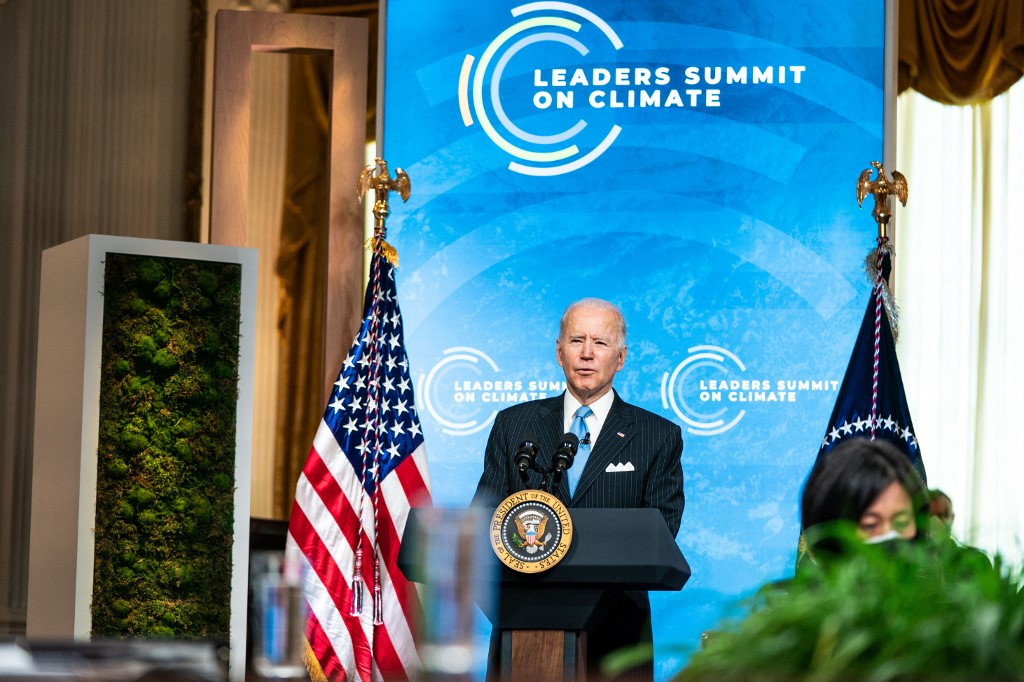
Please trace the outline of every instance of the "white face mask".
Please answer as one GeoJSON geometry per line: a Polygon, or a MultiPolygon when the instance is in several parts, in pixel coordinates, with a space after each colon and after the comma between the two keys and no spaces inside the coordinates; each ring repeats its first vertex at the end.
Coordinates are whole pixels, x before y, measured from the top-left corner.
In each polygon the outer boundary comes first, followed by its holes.
{"type": "Polygon", "coordinates": [[[864,543],[870,545],[883,543],[892,540],[904,539],[896,530],[891,530],[885,533],[865,539],[864,543]]]}

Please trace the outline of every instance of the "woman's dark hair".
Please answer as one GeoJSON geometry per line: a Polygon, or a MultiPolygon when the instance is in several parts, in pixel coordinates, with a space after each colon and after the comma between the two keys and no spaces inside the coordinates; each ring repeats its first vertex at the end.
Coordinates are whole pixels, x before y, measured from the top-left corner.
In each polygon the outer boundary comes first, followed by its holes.
{"type": "Polygon", "coordinates": [[[801,507],[801,526],[803,531],[825,524],[841,521],[857,522],[876,498],[893,482],[899,482],[909,495],[913,506],[918,536],[926,533],[929,508],[929,495],[925,484],[906,456],[890,443],[881,440],[852,439],[843,441],[816,462],[804,485],[801,507]]]}

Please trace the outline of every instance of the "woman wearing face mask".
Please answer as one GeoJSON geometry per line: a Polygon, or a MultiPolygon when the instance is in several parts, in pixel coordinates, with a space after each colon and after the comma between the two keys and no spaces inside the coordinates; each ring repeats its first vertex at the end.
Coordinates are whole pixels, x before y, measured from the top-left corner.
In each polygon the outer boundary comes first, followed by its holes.
{"type": "Polygon", "coordinates": [[[880,440],[852,439],[838,445],[814,466],[804,486],[801,511],[802,529],[808,539],[812,557],[824,552],[841,553],[841,543],[828,531],[845,521],[854,524],[858,536],[866,542],[873,543],[899,539],[910,540],[922,538],[927,531],[929,500],[927,488],[905,455],[889,443],[880,440]]]}

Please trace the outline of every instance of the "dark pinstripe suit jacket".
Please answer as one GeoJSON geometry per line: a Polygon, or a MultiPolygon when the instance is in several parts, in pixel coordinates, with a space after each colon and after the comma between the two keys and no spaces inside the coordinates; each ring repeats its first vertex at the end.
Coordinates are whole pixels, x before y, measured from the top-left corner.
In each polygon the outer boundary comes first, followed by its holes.
{"type": "MultiPolygon", "coordinates": [[[[684,504],[681,456],[683,445],[679,426],[651,412],[624,402],[616,392],[611,409],[591,452],[573,498],[569,498],[567,483],[564,477],[555,493],[569,509],[603,507],[628,508],[651,507],[660,509],[672,534],[678,531],[684,504]],[[613,465],[632,465],[632,471],[607,471],[613,465]]],[[[472,503],[492,510],[508,495],[526,488],[539,488],[542,475],[531,472],[527,485],[521,480],[513,459],[518,446],[528,434],[539,446],[538,469],[550,469],[552,455],[563,434],[563,396],[514,405],[497,414],[486,447],[484,468],[472,503]]],[[[607,614],[589,633],[587,643],[589,679],[600,679],[596,674],[601,657],[607,653],[651,639],[649,600],[645,592],[623,592],[607,614]]],[[[652,680],[653,666],[648,663],[628,672],[615,680],[652,680]]]]}
{"type": "MultiPolygon", "coordinates": [[[[683,445],[679,426],[651,412],[624,402],[616,393],[606,421],[592,449],[574,496],[570,500],[565,476],[555,494],[568,507],[586,508],[603,507],[626,508],[651,507],[660,509],[672,534],[677,534],[684,505],[683,474],[680,461],[683,445]],[[632,465],[633,471],[608,471],[609,465],[632,465]]],[[[550,468],[552,455],[563,433],[563,396],[517,404],[501,411],[496,416],[486,448],[483,472],[474,497],[474,503],[494,508],[508,495],[526,488],[517,471],[513,458],[517,448],[527,435],[534,437],[539,445],[538,468],[550,468]]],[[[541,481],[540,473],[531,473],[528,488],[538,488],[541,481]]]]}

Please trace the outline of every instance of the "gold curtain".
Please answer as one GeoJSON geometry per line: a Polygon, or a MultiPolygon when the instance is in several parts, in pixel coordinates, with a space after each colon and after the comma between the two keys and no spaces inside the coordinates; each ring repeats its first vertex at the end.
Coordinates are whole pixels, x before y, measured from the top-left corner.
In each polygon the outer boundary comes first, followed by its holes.
{"type": "Polygon", "coordinates": [[[899,61],[898,86],[900,91],[911,88],[932,99],[947,104],[964,105],[988,100],[1005,91],[1024,75],[1024,0],[899,0],[899,61]]]}
{"type": "Polygon", "coordinates": [[[288,129],[285,194],[277,272],[281,284],[278,325],[280,333],[279,392],[273,505],[276,518],[288,518],[298,478],[304,465],[324,408],[322,391],[324,346],[324,327],[327,230],[329,129],[328,97],[331,65],[325,57],[313,55],[292,55],[290,59],[288,129]]]}
{"type": "MultiPolygon", "coordinates": [[[[292,55],[290,62],[288,130],[284,205],[277,273],[280,283],[279,328],[280,334],[279,387],[276,428],[273,507],[276,518],[289,518],[296,486],[324,410],[325,341],[347,345],[351,338],[324,340],[329,192],[329,102],[332,74],[331,60],[324,55],[292,55]]],[[[372,140],[375,132],[376,62],[378,2],[362,0],[292,0],[291,12],[367,18],[368,22],[367,139],[372,140]]],[[[362,158],[351,161],[361,165],[362,158]]]]}

